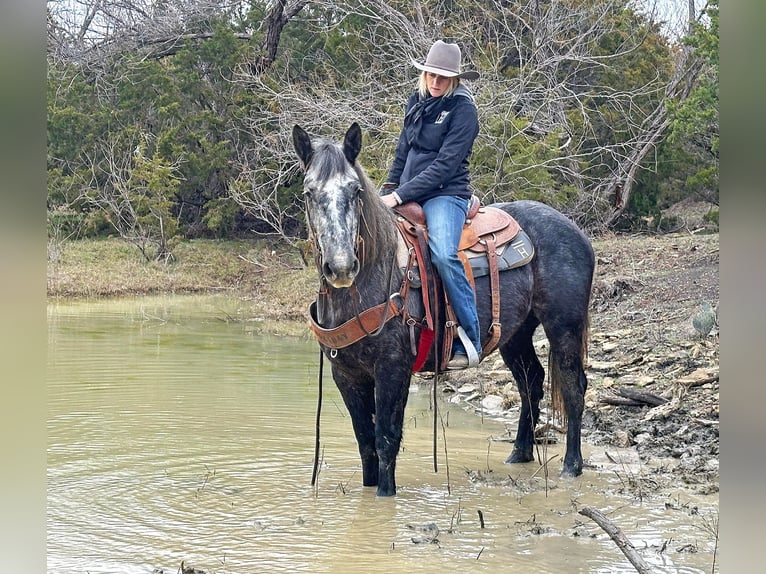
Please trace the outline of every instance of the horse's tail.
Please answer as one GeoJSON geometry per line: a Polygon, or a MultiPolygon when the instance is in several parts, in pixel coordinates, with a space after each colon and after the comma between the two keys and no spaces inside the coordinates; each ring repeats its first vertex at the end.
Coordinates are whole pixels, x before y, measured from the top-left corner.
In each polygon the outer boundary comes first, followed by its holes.
{"type": "Polygon", "coordinates": [[[552,350],[549,350],[548,361],[548,369],[551,397],[551,422],[560,428],[565,428],[568,422],[568,418],[566,412],[565,403],[562,392],[561,373],[558,365],[558,361],[554,360],[554,354],[552,350]]]}
{"type": "MultiPolygon", "coordinates": [[[[561,428],[565,428],[568,424],[568,420],[562,388],[562,375],[560,367],[560,360],[554,360],[554,353],[551,348],[548,355],[548,369],[551,397],[551,418],[552,422],[561,428]]],[[[582,331],[579,352],[579,360],[583,373],[583,377],[588,359],[588,347],[590,328],[590,314],[589,311],[586,315],[582,331]]],[[[585,381],[577,381],[574,383],[586,385],[585,381]]],[[[568,392],[576,392],[574,388],[568,392]]]]}

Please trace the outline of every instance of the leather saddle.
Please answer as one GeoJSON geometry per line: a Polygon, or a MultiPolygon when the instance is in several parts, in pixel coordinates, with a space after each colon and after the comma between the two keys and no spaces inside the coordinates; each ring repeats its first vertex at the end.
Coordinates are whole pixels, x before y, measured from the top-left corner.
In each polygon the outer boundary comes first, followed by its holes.
{"type": "MultiPolygon", "coordinates": [[[[482,205],[476,196],[472,196],[461,236],[458,255],[462,262],[469,280],[473,286],[475,277],[490,276],[492,304],[492,322],[489,341],[482,349],[482,359],[491,353],[497,346],[500,336],[499,311],[500,307],[499,272],[526,265],[534,257],[534,248],[528,236],[512,216],[499,208],[482,205]]],[[[452,342],[458,326],[448,300],[446,293],[441,287],[435,269],[431,269],[427,245],[427,225],[422,207],[413,201],[393,208],[397,214],[397,226],[413,257],[406,271],[413,287],[427,286],[422,290],[423,302],[429,324],[438,314],[440,303],[444,303],[447,313],[441,364],[445,366],[450,357],[452,342]]],[[[433,329],[441,328],[439,324],[429,326],[433,329]]],[[[422,366],[422,360],[415,363],[422,366]]]]}

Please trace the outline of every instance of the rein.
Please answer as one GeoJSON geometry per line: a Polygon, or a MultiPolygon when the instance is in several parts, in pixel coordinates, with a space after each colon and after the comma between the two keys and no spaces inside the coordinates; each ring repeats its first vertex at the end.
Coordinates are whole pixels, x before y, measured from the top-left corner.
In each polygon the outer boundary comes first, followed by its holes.
{"type": "Polygon", "coordinates": [[[319,467],[320,439],[320,424],[322,403],[323,387],[323,363],[324,355],[320,350],[319,365],[318,390],[318,396],[315,423],[315,450],[314,463],[312,473],[311,486],[315,486],[318,477],[319,467]]]}

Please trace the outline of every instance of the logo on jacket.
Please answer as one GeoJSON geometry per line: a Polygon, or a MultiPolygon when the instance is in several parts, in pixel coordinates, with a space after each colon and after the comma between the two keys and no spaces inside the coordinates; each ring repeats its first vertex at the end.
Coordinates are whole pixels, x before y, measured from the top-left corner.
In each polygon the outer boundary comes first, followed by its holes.
{"type": "Polygon", "coordinates": [[[437,118],[434,123],[435,125],[441,124],[446,120],[450,112],[448,111],[442,111],[437,118]]]}

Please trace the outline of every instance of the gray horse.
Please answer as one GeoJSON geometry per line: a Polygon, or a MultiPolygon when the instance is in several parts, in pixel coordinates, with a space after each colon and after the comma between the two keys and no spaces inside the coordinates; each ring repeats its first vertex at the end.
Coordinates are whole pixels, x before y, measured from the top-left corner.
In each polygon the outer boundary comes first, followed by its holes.
{"type": "MultiPolygon", "coordinates": [[[[533,462],[534,429],[538,420],[545,373],[533,347],[533,333],[541,323],[549,341],[549,374],[554,397],[560,396],[567,422],[567,442],[561,477],[574,477],[582,474],[581,425],[587,381],[583,364],[587,346],[589,301],[596,258],[585,234],[561,213],[539,202],[518,201],[493,205],[513,215],[534,244],[535,256],[528,265],[500,272],[501,334],[498,350],[515,378],[521,397],[521,412],[514,447],[506,463],[533,462]]],[[[317,323],[328,330],[339,326],[373,306],[386,305],[402,283],[402,273],[396,259],[398,239],[394,212],[383,205],[374,187],[357,161],[363,136],[356,122],[348,130],[342,143],[312,138],[297,124],[292,132],[294,148],[304,168],[305,211],[317,253],[317,266],[322,286],[314,306],[317,323]]],[[[378,497],[396,494],[395,467],[402,436],[404,414],[414,360],[410,326],[400,319],[387,321],[353,344],[339,348],[319,344],[331,363],[332,375],[351,417],[362,461],[363,486],[377,486],[378,497]]],[[[476,278],[476,298],[483,335],[482,346],[487,342],[491,318],[489,277],[476,278]]],[[[410,296],[405,314],[423,317],[422,299],[410,296]]],[[[425,365],[433,371],[433,355],[425,365]]]]}

